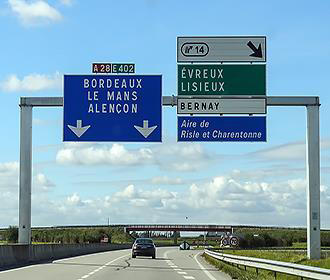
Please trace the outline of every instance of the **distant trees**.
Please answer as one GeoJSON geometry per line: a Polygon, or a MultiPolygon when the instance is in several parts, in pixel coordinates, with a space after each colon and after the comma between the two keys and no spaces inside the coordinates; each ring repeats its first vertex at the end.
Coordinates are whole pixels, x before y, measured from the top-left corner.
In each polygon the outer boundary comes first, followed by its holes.
{"type": "Polygon", "coordinates": [[[12,243],[17,243],[18,241],[18,227],[16,226],[9,226],[9,227],[5,232],[5,237],[7,241],[7,242],[12,243]]]}
{"type": "Polygon", "coordinates": [[[129,243],[133,240],[131,236],[124,232],[123,228],[110,228],[106,227],[104,228],[68,228],[64,229],[58,228],[53,228],[42,230],[37,229],[32,231],[32,241],[34,242],[61,243],[65,244],[86,243],[99,243],[104,237],[108,238],[109,243],[129,243]]]}

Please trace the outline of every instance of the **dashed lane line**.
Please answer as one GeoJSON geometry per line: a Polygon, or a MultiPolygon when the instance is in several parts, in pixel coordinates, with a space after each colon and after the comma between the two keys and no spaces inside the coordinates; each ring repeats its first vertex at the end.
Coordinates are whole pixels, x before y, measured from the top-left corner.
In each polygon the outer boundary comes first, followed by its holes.
{"type": "Polygon", "coordinates": [[[87,278],[97,272],[101,270],[112,263],[113,263],[122,258],[129,256],[129,254],[122,256],[115,259],[111,261],[110,261],[104,265],[103,265],[100,267],[92,271],[78,279],[79,280],[83,280],[87,278]]]}
{"type": "MultiPolygon", "coordinates": [[[[184,279],[191,280],[195,279],[195,277],[187,275],[187,272],[182,271],[182,269],[180,268],[172,262],[168,260],[166,260],[167,264],[175,271],[178,271],[176,272],[184,277],[184,279]]],[[[168,252],[169,251],[165,252],[164,257],[167,258],[167,254],[168,252]]]]}

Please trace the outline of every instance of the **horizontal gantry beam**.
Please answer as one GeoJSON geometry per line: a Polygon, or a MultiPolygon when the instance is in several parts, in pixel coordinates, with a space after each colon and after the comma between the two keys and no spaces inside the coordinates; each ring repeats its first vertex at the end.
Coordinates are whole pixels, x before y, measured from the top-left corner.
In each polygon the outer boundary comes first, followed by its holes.
{"type": "MultiPolygon", "coordinates": [[[[320,106],[319,97],[317,96],[267,96],[265,97],[245,96],[207,96],[209,97],[225,99],[228,98],[232,99],[235,98],[239,99],[244,98],[244,99],[249,98],[254,98],[258,99],[262,98],[266,98],[266,102],[267,106],[320,106]]],[[[63,97],[21,97],[20,102],[20,106],[45,107],[59,107],[63,106],[63,97]]],[[[177,106],[177,96],[162,96],[162,106],[177,106]]],[[[201,98],[201,96],[196,96],[196,98],[201,98]]],[[[194,96],[190,98],[195,98],[194,96]]]]}

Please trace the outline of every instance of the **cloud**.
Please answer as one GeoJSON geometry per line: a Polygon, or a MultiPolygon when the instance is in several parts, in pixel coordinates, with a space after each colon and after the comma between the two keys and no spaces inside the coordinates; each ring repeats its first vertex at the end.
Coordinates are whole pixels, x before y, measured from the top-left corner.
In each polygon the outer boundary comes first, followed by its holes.
{"type": "Polygon", "coordinates": [[[0,174],[1,176],[5,174],[9,175],[10,174],[15,174],[17,173],[19,169],[19,165],[18,162],[7,162],[3,163],[0,163],[0,174]]]}
{"type": "Polygon", "coordinates": [[[73,4],[73,0],[60,0],[60,3],[67,6],[71,6],[73,4]]]}
{"type": "Polygon", "coordinates": [[[138,150],[133,151],[129,151],[122,145],[117,144],[113,144],[111,147],[107,146],[102,146],[97,144],[93,145],[88,144],[84,145],[71,143],[73,144],[66,144],[64,148],[58,151],[56,157],[56,161],[61,164],[93,165],[107,164],[114,165],[121,165],[125,166],[130,165],[137,165],[137,164],[150,161],[153,157],[153,154],[151,150],[146,148],[142,148],[138,150]]]}
{"type": "Polygon", "coordinates": [[[154,177],[151,179],[151,183],[153,184],[160,185],[180,185],[184,183],[182,179],[180,178],[171,178],[167,176],[157,176],[159,177],[154,177]]]}
{"type": "Polygon", "coordinates": [[[60,90],[62,87],[62,77],[57,71],[54,75],[34,74],[30,74],[20,79],[15,75],[10,75],[5,80],[0,83],[0,89],[5,92],[11,92],[28,91],[33,92],[49,90],[60,90]]]}
{"type": "Polygon", "coordinates": [[[76,193],[72,194],[72,195],[67,197],[66,200],[67,204],[73,206],[84,206],[84,204],[81,199],[79,195],[76,193]]]}
{"type": "Polygon", "coordinates": [[[55,184],[48,179],[43,173],[39,173],[35,175],[34,175],[33,179],[33,183],[34,187],[38,189],[38,190],[47,191],[51,188],[55,187],[55,184]]]}
{"type": "Polygon", "coordinates": [[[133,185],[129,185],[122,191],[118,192],[113,195],[113,202],[119,203],[126,203],[135,207],[147,207],[160,208],[164,207],[163,201],[167,199],[171,199],[175,197],[175,195],[167,190],[160,189],[150,190],[144,190],[137,188],[133,185]]]}
{"type": "Polygon", "coordinates": [[[211,158],[200,144],[174,144],[176,143],[170,144],[154,145],[147,148],[141,148],[137,150],[129,150],[120,144],[107,145],[79,143],[79,144],[74,143],[72,144],[65,144],[64,148],[60,149],[57,153],[56,158],[57,163],[64,164],[87,165],[100,165],[109,164],[114,166],[147,165],[153,164],[164,170],[179,171],[193,171],[198,170],[208,164],[211,158]]]}
{"type": "MultiPolygon", "coordinates": [[[[33,220],[35,225],[95,224],[106,224],[109,216],[111,223],[197,223],[276,225],[300,226],[306,224],[306,180],[298,178],[273,182],[268,182],[264,180],[247,180],[240,178],[236,178],[229,174],[214,177],[206,181],[192,183],[186,186],[180,187],[179,191],[173,191],[154,186],[137,186],[133,184],[129,184],[117,191],[97,196],[74,192],[64,197],[52,197],[49,192],[34,192],[33,201],[33,220]]],[[[4,202],[0,206],[0,219],[2,225],[13,224],[17,214],[17,200],[18,194],[17,181],[18,163],[2,163],[0,167],[0,199],[4,202]],[[4,187],[6,176],[10,176],[13,189],[10,191],[4,187]]],[[[329,186],[321,184],[321,214],[330,212],[330,190],[329,186]]],[[[38,183],[45,187],[52,188],[54,184],[41,173],[34,176],[34,184],[38,183]]],[[[168,177],[155,177],[157,181],[167,182],[168,177]]],[[[323,226],[330,226],[329,221],[323,218],[323,226]]]]}
{"type": "MultiPolygon", "coordinates": [[[[294,142],[276,146],[271,148],[261,150],[256,152],[250,153],[249,152],[248,156],[256,156],[262,159],[267,160],[304,160],[306,157],[306,146],[305,142],[300,141],[298,142],[294,142]]],[[[330,146],[330,139],[322,139],[320,142],[320,149],[323,150],[329,150],[330,146]]]]}
{"type": "MultiPolygon", "coordinates": [[[[34,124],[32,125],[43,126],[61,126],[63,124],[63,120],[61,119],[50,119],[52,120],[47,119],[33,118],[32,122],[34,124]]],[[[38,148],[40,148],[39,146],[38,148]]]]}
{"type": "MultiPolygon", "coordinates": [[[[18,223],[18,210],[19,184],[19,162],[5,162],[0,164],[0,226],[17,225],[18,223]]],[[[38,199],[38,197],[43,196],[48,193],[49,190],[55,186],[53,182],[47,178],[45,174],[39,172],[33,176],[32,181],[32,200],[38,199]]],[[[48,201],[46,198],[42,198],[42,201],[48,201]]],[[[38,205],[34,205],[33,208],[38,205]]]]}
{"type": "Polygon", "coordinates": [[[268,167],[248,170],[241,170],[235,169],[231,172],[231,176],[235,179],[244,180],[261,180],[261,179],[269,181],[270,179],[274,179],[278,181],[280,177],[296,176],[298,174],[305,174],[306,172],[306,168],[304,167],[298,168],[300,167],[293,168],[286,164],[282,164],[284,165],[272,165],[268,167]]]}
{"type": "Polygon", "coordinates": [[[13,13],[18,16],[19,20],[26,26],[42,24],[44,23],[60,21],[63,18],[60,12],[46,2],[42,0],[24,1],[26,0],[8,0],[8,3],[13,13]]]}
{"type": "Polygon", "coordinates": [[[201,144],[193,143],[178,143],[173,141],[162,143],[162,145],[152,146],[152,150],[155,156],[155,164],[159,166],[159,168],[166,171],[187,172],[193,172],[204,168],[211,163],[214,158],[211,154],[207,152],[201,144]]]}
{"type": "Polygon", "coordinates": [[[18,187],[18,178],[19,166],[18,162],[6,162],[4,163],[0,163],[0,193],[5,193],[10,194],[17,193],[18,187]]]}
{"type": "MultiPolygon", "coordinates": [[[[0,192],[8,192],[12,194],[17,193],[19,184],[19,162],[6,162],[4,163],[0,163],[0,192]]],[[[33,191],[48,191],[56,185],[48,179],[45,174],[39,172],[34,174],[32,180],[32,185],[33,191]]]]}

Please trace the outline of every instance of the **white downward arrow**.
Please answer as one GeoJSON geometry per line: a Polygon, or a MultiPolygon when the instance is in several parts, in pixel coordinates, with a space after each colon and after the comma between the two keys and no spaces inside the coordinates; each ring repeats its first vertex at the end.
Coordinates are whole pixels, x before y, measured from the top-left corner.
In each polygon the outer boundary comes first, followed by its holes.
{"type": "Polygon", "coordinates": [[[143,123],[143,127],[138,126],[134,125],[135,130],[136,129],[146,138],[157,128],[157,124],[156,126],[149,127],[148,124],[148,120],[144,120],[143,123]]]}
{"type": "Polygon", "coordinates": [[[69,125],[68,126],[77,137],[80,138],[90,127],[90,125],[82,127],[82,120],[77,120],[77,125],[76,127],[69,125]]]}

